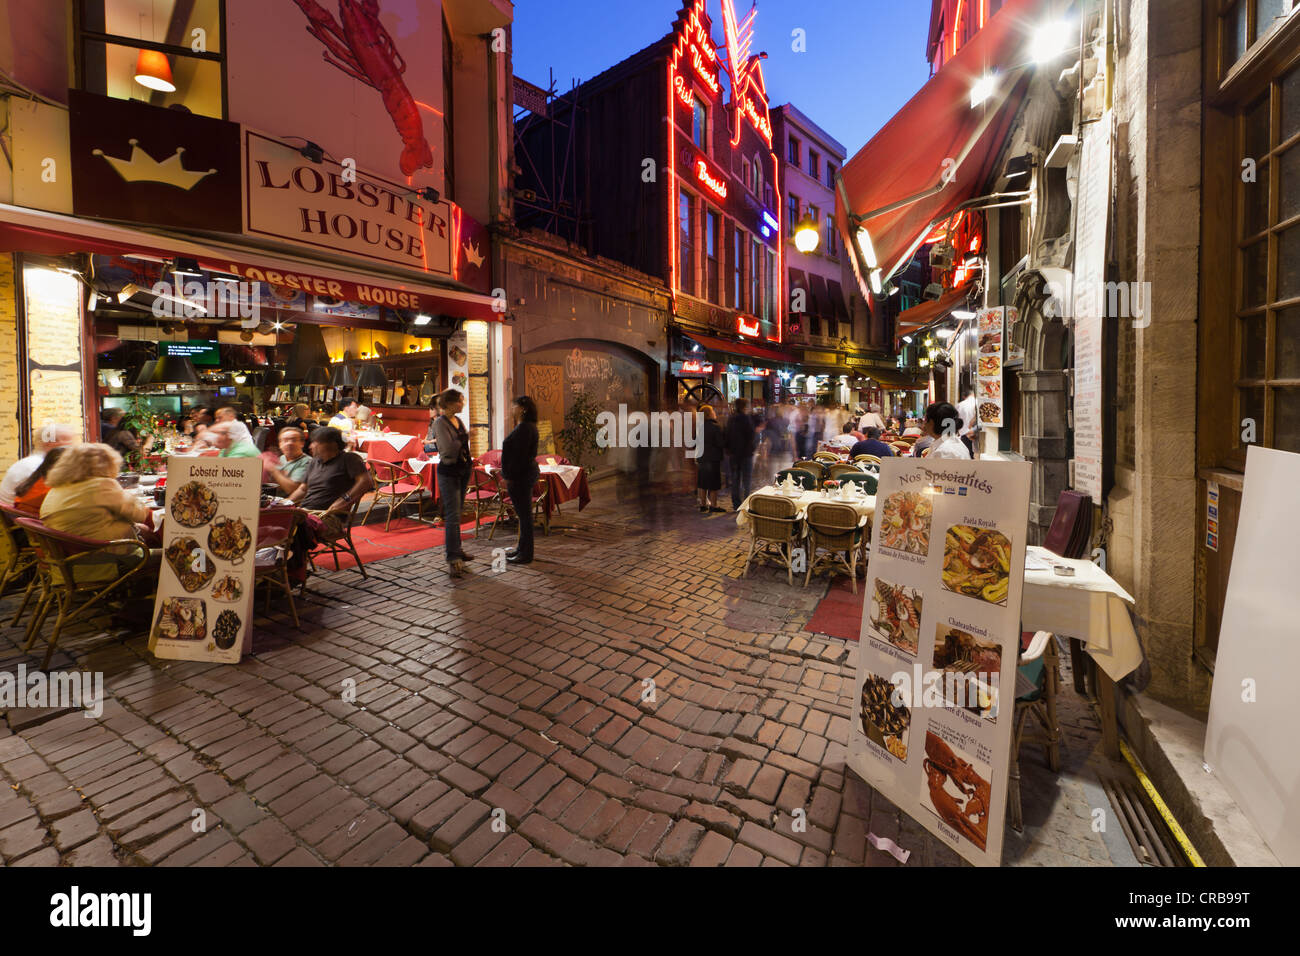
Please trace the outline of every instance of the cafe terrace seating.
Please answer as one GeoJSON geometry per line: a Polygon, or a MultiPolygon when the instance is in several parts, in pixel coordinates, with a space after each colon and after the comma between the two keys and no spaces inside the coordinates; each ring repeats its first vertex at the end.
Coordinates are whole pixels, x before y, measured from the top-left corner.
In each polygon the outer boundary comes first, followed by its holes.
{"type": "Polygon", "coordinates": [[[849,505],[830,502],[813,502],[808,505],[805,516],[808,544],[808,555],[804,586],[806,588],[813,574],[823,568],[846,571],[850,576],[853,594],[857,593],[857,575],[858,557],[864,542],[863,528],[858,513],[849,505]]]}
{"type": "Polygon", "coordinates": [[[422,477],[403,462],[386,461],[370,458],[365,462],[374,482],[371,501],[361,525],[367,524],[375,506],[384,501],[388,503],[385,524],[385,532],[389,530],[392,518],[403,505],[413,498],[417,501],[419,519],[423,521],[423,494],[426,489],[422,477]]]}
{"type": "Polygon", "coordinates": [[[149,547],[134,538],[105,541],[85,538],[56,531],[35,518],[15,518],[15,523],[25,532],[34,549],[41,590],[41,595],[25,636],[24,653],[29,652],[39,635],[52,606],[57,604],[58,612],[41,667],[47,669],[64,627],[124,586],[151,564],[149,547]]]}
{"type": "Polygon", "coordinates": [[[793,554],[802,534],[802,524],[798,518],[795,503],[788,498],[775,495],[756,494],[750,497],[747,505],[750,521],[751,542],[742,577],[747,577],[750,565],[755,560],[764,561],[771,559],[787,569],[788,584],[793,584],[793,554]]]}
{"type": "Polygon", "coordinates": [[[6,593],[10,585],[21,581],[24,575],[31,574],[23,599],[9,626],[17,626],[28,606],[39,581],[39,576],[36,572],[36,556],[35,551],[16,524],[16,519],[31,516],[15,509],[0,505],[0,560],[4,567],[0,583],[0,597],[6,593]]]}

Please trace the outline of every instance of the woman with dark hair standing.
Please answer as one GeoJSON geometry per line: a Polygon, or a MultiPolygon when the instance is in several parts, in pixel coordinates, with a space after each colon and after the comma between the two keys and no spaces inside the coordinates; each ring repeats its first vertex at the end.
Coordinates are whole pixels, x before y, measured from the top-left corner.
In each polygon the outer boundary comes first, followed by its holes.
{"type": "Polygon", "coordinates": [[[449,572],[453,577],[461,577],[464,563],[472,558],[463,551],[461,539],[461,512],[472,468],[467,430],[457,415],[464,407],[465,394],[453,387],[439,394],[437,401],[442,413],[433,423],[435,438],[439,453],[436,475],[438,493],[442,503],[445,527],[446,560],[449,572]]]}
{"type": "Polygon", "coordinates": [[[516,547],[506,551],[507,562],[517,564],[530,564],[534,556],[534,535],[532,505],[532,492],[540,474],[536,460],[539,440],[537,425],[539,412],[532,398],[525,395],[515,399],[512,409],[516,426],[502,445],[501,471],[507,483],[508,492],[519,522],[519,533],[516,547]]]}
{"type": "Polygon", "coordinates": [[[724,511],[718,505],[718,493],[722,483],[722,466],[724,455],[724,435],[721,428],[717,423],[716,413],[711,405],[703,404],[699,411],[703,416],[702,451],[697,463],[698,474],[697,481],[699,511],[703,513],[724,511]]]}

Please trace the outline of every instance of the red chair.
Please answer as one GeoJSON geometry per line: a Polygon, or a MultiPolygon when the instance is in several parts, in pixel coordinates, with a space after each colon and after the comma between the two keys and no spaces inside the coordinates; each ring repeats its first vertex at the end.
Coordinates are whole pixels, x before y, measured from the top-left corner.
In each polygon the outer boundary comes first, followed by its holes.
{"type": "Polygon", "coordinates": [[[483,513],[497,510],[499,501],[498,483],[484,465],[475,463],[469,486],[465,496],[464,507],[473,509],[475,518],[475,537],[478,538],[483,513]]]}
{"type": "Polygon", "coordinates": [[[479,464],[485,465],[495,470],[501,467],[502,450],[490,450],[486,452],[477,460],[479,464]]]}
{"type": "MultiPolygon", "coordinates": [[[[498,471],[490,476],[494,483],[496,491],[495,499],[498,504],[497,515],[489,534],[489,540],[492,540],[497,526],[501,520],[513,517],[523,520],[523,516],[517,515],[510,497],[506,480],[498,471]]],[[[533,513],[528,516],[531,521],[540,515],[543,527],[544,534],[549,535],[549,510],[547,506],[548,486],[544,479],[540,479],[534,484],[532,505],[533,513]]]]}
{"type": "Polygon", "coordinates": [[[382,499],[388,499],[389,505],[385,525],[385,532],[389,530],[391,519],[398,508],[414,497],[419,508],[419,519],[423,522],[423,494],[425,487],[422,476],[403,463],[372,459],[366,460],[366,466],[371,473],[375,484],[372,500],[362,524],[366,524],[376,504],[382,499]]]}
{"type": "Polygon", "coordinates": [[[150,563],[150,550],[135,538],[106,541],[85,538],[57,531],[33,518],[16,518],[15,523],[24,530],[35,552],[42,593],[25,636],[24,654],[32,648],[53,603],[57,602],[59,611],[41,668],[47,669],[63,628],[130,580],[150,563]]]}

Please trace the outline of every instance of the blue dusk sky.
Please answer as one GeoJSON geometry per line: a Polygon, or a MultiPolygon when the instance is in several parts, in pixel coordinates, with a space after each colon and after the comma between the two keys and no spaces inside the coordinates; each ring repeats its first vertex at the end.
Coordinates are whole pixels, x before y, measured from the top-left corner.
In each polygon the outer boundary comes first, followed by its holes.
{"type": "MultiPolygon", "coordinates": [[[[851,158],[930,77],[924,46],[931,5],[925,0],[759,0],[753,51],[769,53],[763,70],[773,107],[789,102],[842,143],[851,158]],[[793,52],[792,30],[805,30],[807,52],[793,52]]],[[[553,68],[557,91],[565,92],[577,81],[585,81],[667,34],[681,5],[680,0],[516,0],[513,33],[515,75],[545,88],[553,68]]],[[[716,42],[723,42],[721,0],[706,0],[716,42]]],[[[743,19],[750,7],[749,0],[736,0],[737,17],[743,19]]]]}

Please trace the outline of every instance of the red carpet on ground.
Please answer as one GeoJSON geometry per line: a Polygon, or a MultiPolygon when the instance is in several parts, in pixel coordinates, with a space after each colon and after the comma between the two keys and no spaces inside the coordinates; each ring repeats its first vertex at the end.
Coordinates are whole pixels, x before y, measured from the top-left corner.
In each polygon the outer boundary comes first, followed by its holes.
{"type": "Polygon", "coordinates": [[[818,605],[805,630],[855,642],[859,640],[867,582],[871,579],[858,581],[858,594],[853,594],[848,577],[843,574],[835,578],[826,596],[818,605]]]}
{"type": "MultiPolygon", "coordinates": [[[[425,550],[444,547],[445,533],[442,527],[435,528],[418,520],[405,518],[395,519],[385,533],[383,519],[378,516],[368,525],[353,525],[352,539],[363,564],[425,550]]],[[[469,553],[476,552],[473,518],[462,524],[462,544],[469,553]]],[[[515,539],[513,527],[506,527],[492,542],[493,547],[512,547],[515,539]]],[[[334,556],[326,555],[317,557],[316,566],[320,571],[334,571],[334,556]]],[[[486,546],[493,518],[481,522],[481,536],[478,540],[486,546]]],[[[355,563],[349,554],[342,553],[338,556],[340,569],[353,567],[355,563]]]]}

